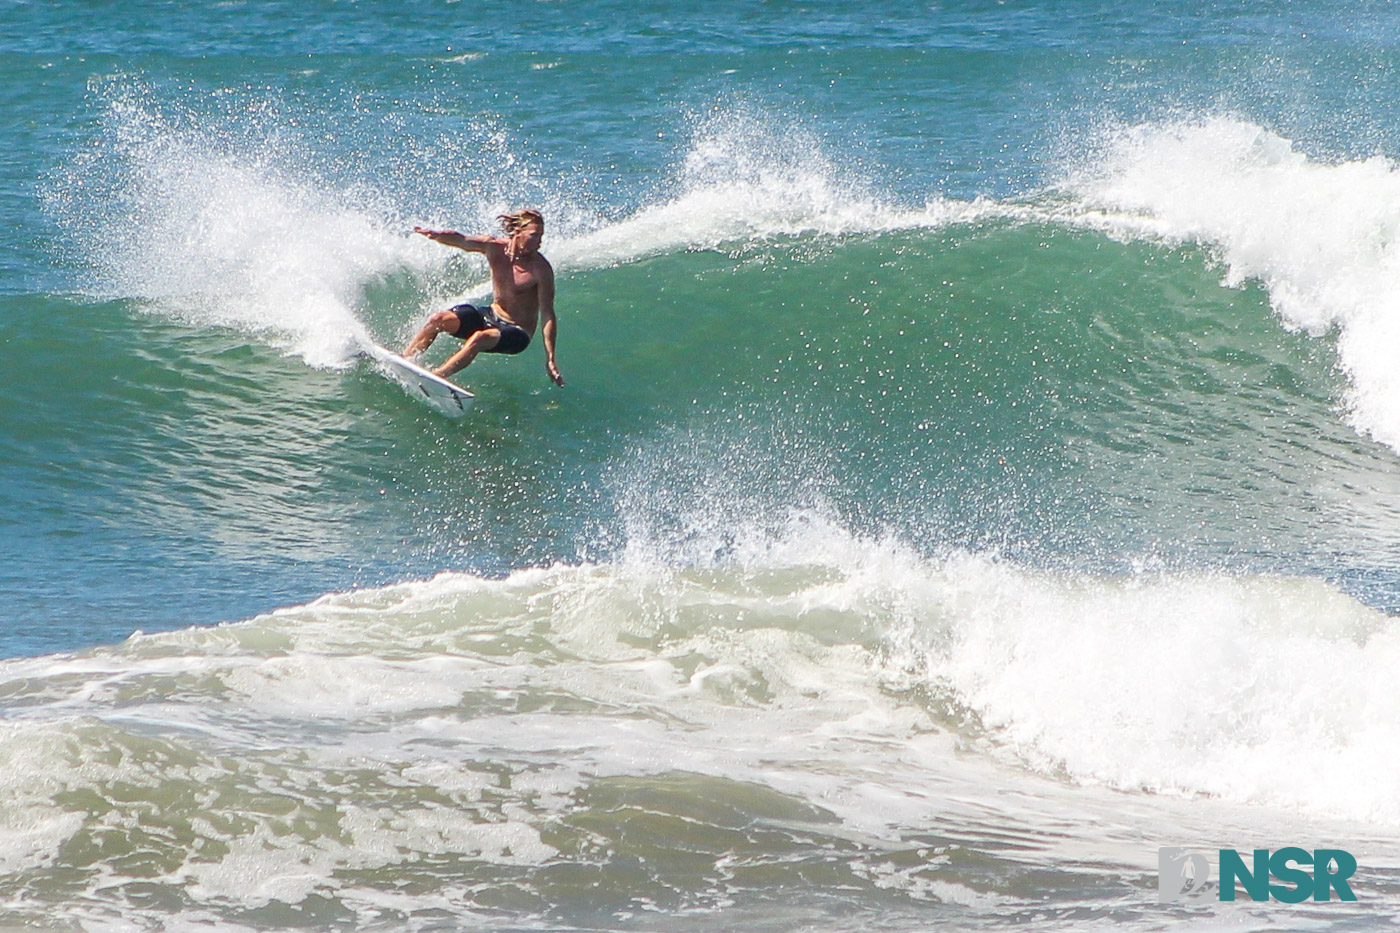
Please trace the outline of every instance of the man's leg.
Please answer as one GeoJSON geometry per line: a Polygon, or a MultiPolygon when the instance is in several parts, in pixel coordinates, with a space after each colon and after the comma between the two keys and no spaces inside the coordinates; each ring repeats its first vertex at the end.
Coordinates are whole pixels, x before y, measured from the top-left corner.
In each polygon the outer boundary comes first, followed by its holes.
{"type": "Polygon", "coordinates": [[[500,338],[500,330],[496,328],[487,328],[473,333],[466,341],[463,347],[434,372],[443,378],[447,378],[469,365],[478,353],[495,347],[500,338]]]}
{"type": "Polygon", "coordinates": [[[410,342],[401,355],[411,358],[425,351],[434,341],[440,333],[455,334],[461,326],[462,322],[454,311],[449,310],[435,313],[431,315],[423,327],[410,342]]]}

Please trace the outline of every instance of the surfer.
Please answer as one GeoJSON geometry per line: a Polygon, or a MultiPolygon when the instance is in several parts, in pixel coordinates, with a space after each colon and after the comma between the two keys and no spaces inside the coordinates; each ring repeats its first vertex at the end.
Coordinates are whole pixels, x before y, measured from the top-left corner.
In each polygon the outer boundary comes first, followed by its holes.
{"type": "Polygon", "coordinates": [[[544,229],[543,217],[538,211],[526,209],[499,216],[505,237],[467,236],[452,230],[435,230],[415,226],[413,231],[434,241],[469,252],[484,253],[492,275],[493,301],[487,308],[464,304],[433,314],[406,347],[402,355],[411,358],[425,351],[442,332],[463,340],[465,344],[433,373],[446,378],[468,366],[480,352],[516,354],[526,349],[538,325],[542,325],[547,374],[558,387],[565,384],[555,362],[556,317],[554,311],[554,275],[551,265],[539,251],[544,229]]]}

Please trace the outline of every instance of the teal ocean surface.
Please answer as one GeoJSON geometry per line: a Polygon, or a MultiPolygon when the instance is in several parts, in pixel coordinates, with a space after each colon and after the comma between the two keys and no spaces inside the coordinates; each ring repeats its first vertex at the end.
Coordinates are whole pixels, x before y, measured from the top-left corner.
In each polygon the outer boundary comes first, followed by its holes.
{"type": "Polygon", "coordinates": [[[0,926],[64,930],[819,930],[1380,929],[1400,909],[1400,185],[1400,14],[1376,3],[1242,3],[426,2],[0,3],[0,396],[0,926]],[[520,357],[482,357],[458,377],[479,399],[466,420],[438,416],[357,355],[368,341],[401,347],[431,311],[490,295],[483,262],[411,235],[415,223],[486,233],[505,209],[540,208],[558,281],[560,390],[547,380],[539,340],[520,357]],[[1158,904],[1157,847],[1275,849],[1292,845],[1352,852],[1357,902],[1158,904]]]}

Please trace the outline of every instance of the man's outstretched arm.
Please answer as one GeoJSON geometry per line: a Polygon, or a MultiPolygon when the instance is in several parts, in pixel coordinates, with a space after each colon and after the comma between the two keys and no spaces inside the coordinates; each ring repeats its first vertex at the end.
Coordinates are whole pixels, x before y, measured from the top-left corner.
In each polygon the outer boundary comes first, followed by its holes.
{"type": "Polygon", "coordinates": [[[457,231],[451,230],[438,230],[416,226],[413,231],[438,243],[470,252],[486,253],[490,251],[492,247],[501,245],[501,241],[493,237],[485,236],[466,236],[457,231]]]}

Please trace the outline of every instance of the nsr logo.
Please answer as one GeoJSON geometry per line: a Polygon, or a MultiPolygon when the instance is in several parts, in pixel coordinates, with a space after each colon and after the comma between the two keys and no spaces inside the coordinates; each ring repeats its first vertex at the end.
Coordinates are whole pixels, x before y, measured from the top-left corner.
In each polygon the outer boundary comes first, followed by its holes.
{"type": "MultiPolygon", "coordinates": [[[[1253,868],[1248,868],[1237,850],[1220,848],[1218,897],[1222,901],[1235,901],[1237,881],[1253,901],[1264,901],[1272,898],[1287,903],[1297,903],[1307,900],[1330,901],[1333,889],[1341,901],[1356,901],[1347,880],[1357,869],[1356,859],[1346,851],[1338,849],[1317,849],[1314,853],[1298,847],[1284,847],[1271,853],[1268,849],[1253,849],[1253,868]],[[1270,884],[1270,877],[1282,883],[1270,884]],[[1311,872],[1299,866],[1312,866],[1311,872]]],[[[1164,903],[1204,899],[1210,875],[1210,865],[1205,855],[1180,847],[1160,847],[1159,854],[1158,901],[1164,903]]]]}

